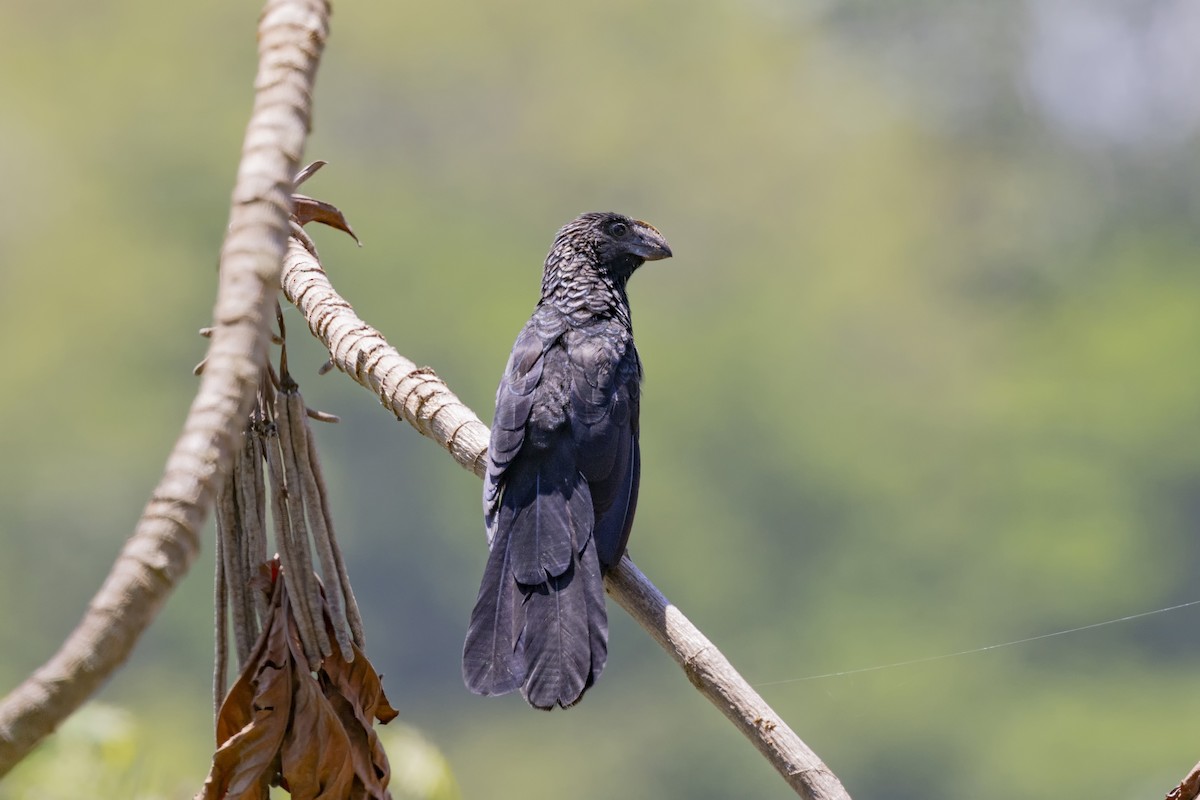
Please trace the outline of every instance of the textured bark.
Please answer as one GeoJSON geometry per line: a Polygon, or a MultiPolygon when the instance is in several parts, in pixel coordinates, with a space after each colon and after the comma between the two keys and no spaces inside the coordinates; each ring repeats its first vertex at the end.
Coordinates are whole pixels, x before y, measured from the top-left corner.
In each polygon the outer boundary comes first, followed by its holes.
{"type": "Polygon", "coordinates": [[[255,99],[233,193],[228,233],[222,249],[214,328],[202,379],[181,434],[167,459],[164,473],[134,531],[76,629],[50,660],[0,702],[0,776],[7,772],[99,688],[124,661],[199,553],[199,534],[212,502],[215,486],[235,450],[265,359],[280,265],[288,235],[291,186],[309,129],[311,89],[328,30],[328,5],[322,0],[269,0],[259,24],[259,60],[255,99]]]}
{"type": "Polygon", "coordinates": [[[384,407],[447,450],[460,465],[482,478],[485,470],[489,428],[453,394],[443,380],[427,367],[420,367],[403,356],[389,344],[381,333],[360,319],[349,304],[333,288],[319,262],[298,239],[293,238],[288,245],[283,268],[283,287],[285,295],[302,313],[311,331],[327,347],[334,365],[377,396],[384,407]]]}
{"type": "Polygon", "coordinates": [[[1179,785],[1166,795],[1166,800],[1196,800],[1200,795],[1200,763],[1197,763],[1179,785]]]}
{"type": "MultiPolygon", "coordinates": [[[[399,354],[378,331],[365,323],[333,288],[319,262],[298,239],[289,242],[282,278],[285,295],[302,313],[314,334],[328,347],[333,365],[376,394],[386,408],[446,449],[460,465],[480,477],[484,477],[489,430],[431,369],[418,366],[399,354]]],[[[811,800],[850,800],[836,776],[748,684],[721,653],[626,557],[606,578],[607,592],[681,665],[692,684],[748,738],[799,796],[811,800]]]]}
{"type": "Polygon", "coordinates": [[[694,686],[742,732],[801,797],[823,800],[849,797],[837,777],[742,677],[714,644],[691,623],[678,608],[669,602],[627,556],[608,576],[607,587],[613,597],[668,653],[682,668],[694,686]]]}

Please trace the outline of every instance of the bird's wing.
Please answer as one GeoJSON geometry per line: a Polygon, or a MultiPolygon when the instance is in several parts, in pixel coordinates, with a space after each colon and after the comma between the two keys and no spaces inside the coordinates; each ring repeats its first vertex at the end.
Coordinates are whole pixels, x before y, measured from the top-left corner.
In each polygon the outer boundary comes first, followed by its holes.
{"type": "Polygon", "coordinates": [[[518,336],[497,391],[496,408],[489,444],[487,473],[485,477],[484,499],[485,521],[489,545],[493,542],[496,531],[496,520],[503,484],[503,475],[520,451],[525,439],[525,429],[531,413],[536,389],[542,378],[545,361],[545,344],[531,325],[527,325],[518,336]]]}
{"type": "Polygon", "coordinates": [[[577,465],[567,393],[571,370],[565,345],[558,337],[548,340],[533,323],[519,335],[498,391],[484,494],[485,514],[491,549],[464,646],[463,669],[467,687],[480,694],[502,694],[520,686],[530,704],[542,708],[574,704],[604,668],[607,625],[597,554],[590,543],[595,518],[588,486],[577,465]]]}
{"type": "Polygon", "coordinates": [[[544,345],[532,326],[527,325],[518,337],[498,389],[496,411],[491,433],[483,498],[487,535],[490,551],[464,647],[463,669],[465,684],[474,692],[491,695],[508,693],[523,684],[526,672],[519,637],[524,624],[521,595],[517,591],[512,577],[514,554],[509,546],[509,521],[503,520],[502,501],[511,507],[512,495],[506,496],[506,476],[524,445],[526,424],[530,417],[535,393],[544,371],[544,345]]]}
{"type": "Polygon", "coordinates": [[[627,329],[615,326],[601,335],[592,335],[570,349],[572,369],[571,414],[578,467],[589,485],[596,522],[593,532],[601,568],[614,566],[625,550],[636,506],[640,471],[639,420],[641,365],[627,329]]]}

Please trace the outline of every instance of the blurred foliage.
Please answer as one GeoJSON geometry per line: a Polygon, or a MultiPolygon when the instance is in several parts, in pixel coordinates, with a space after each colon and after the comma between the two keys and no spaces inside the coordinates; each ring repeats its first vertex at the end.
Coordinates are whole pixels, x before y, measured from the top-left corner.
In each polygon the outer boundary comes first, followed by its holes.
{"type": "MultiPolygon", "coordinates": [[[[1200,20],[1185,0],[1148,4],[1106,0],[1076,25],[1061,0],[987,6],[946,2],[558,3],[452,0],[435,5],[336,5],[308,155],[332,162],[305,190],[343,208],[366,247],[325,235],[317,242],[338,288],[411,359],[432,365],[485,420],[512,339],[536,300],[540,262],[556,227],[584,209],[614,208],[653,221],[677,253],[634,278],[632,304],[648,381],[643,408],[644,488],[631,550],[641,566],[729,656],[859,797],[1000,799],[1163,794],[1195,763],[1196,608],[962,657],[820,680],[795,679],[982,647],[1194,600],[1200,489],[1200,383],[1193,362],[1200,329],[1200,172],[1193,115],[1158,113],[1197,61],[1173,43],[1200,20]],[[1097,42],[1139,57],[1088,61],[1097,42]],[[1153,104],[1137,103],[1146,86],[1162,87],[1153,104]]],[[[142,508],[188,404],[213,296],[214,266],[253,84],[254,4],[44,3],[18,2],[0,29],[0,126],[6,182],[0,225],[0,338],[7,343],[0,443],[0,679],[9,687],[50,654],[76,621],[142,508]]],[[[291,358],[309,402],[344,418],[318,430],[334,510],[368,628],[368,649],[402,718],[443,749],[466,797],[781,797],[784,785],[633,624],[614,608],[609,669],[586,703],[564,714],[532,714],[518,699],[480,700],[462,690],[457,657],[484,558],[477,482],[340,376],[316,377],[321,351],[309,344],[291,358]]],[[[211,572],[200,563],[104,695],[136,724],[136,762],[109,760],[118,795],[188,797],[209,765],[211,572]]],[[[67,727],[1,791],[43,780],[46,798],[73,760],[67,727]]]]}
{"type": "Polygon", "coordinates": [[[92,702],[68,719],[58,731],[19,765],[0,787],[0,799],[12,800],[74,800],[82,795],[133,800],[164,800],[168,797],[188,797],[196,789],[180,781],[180,772],[194,756],[184,748],[154,747],[146,728],[130,711],[111,705],[92,702]]]}
{"type": "MultiPolygon", "coordinates": [[[[93,701],[70,718],[57,733],[21,763],[0,788],[0,800],[76,800],[83,793],[93,797],[132,800],[166,800],[170,798],[190,798],[198,787],[181,779],[198,760],[195,737],[183,736],[174,747],[152,740],[148,724],[138,721],[135,714],[119,707],[93,701]]],[[[441,752],[414,728],[397,723],[380,730],[381,740],[393,763],[394,777],[390,787],[394,800],[458,800],[461,796],[448,764],[441,752]]],[[[273,788],[272,797],[287,798],[287,792],[273,788]]]]}
{"type": "Polygon", "coordinates": [[[415,728],[398,723],[392,723],[380,731],[381,740],[389,755],[393,772],[393,778],[389,787],[394,800],[459,800],[461,794],[450,767],[442,753],[415,728]]]}

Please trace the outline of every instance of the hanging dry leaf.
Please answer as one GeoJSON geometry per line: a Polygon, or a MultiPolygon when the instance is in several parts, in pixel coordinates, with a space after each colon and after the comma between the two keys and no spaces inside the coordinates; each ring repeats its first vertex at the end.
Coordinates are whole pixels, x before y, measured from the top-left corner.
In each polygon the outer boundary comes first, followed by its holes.
{"type": "Polygon", "coordinates": [[[282,784],[291,794],[293,800],[345,800],[351,797],[355,774],[350,740],[338,717],[311,675],[297,676],[291,725],[284,737],[281,756],[282,784]]]}
{"type": "Polygon", "coordinates": [[[293,194],[293,217],[302,225],[315,221],[335,228],[349,234],[361,247],[361,242],[340,210],[331,204],[300,194],[293,194]]]}
{"type": "Polygon", "coordinates": [[[390,781],[390,767],[381,744],[373,726],[375,719],[384,725],[399,714],[388,702],[384,695],[380,679],[361,650],[354,644],[354,662],[347,662],[336,653],[327,660],[320,676],[322,689],[352,741],[351,751],[356,776],[367,791],[382,792],[390,781]]]}
{"type": "Polygon", "coordinates": [[[292,701],[294,665],[287,639],[286,604],[279,605],[284,594],[281,584],[274,594],[270,619],[244,669],[223,703],[217,722],[218,749],[214,755],[212,768],[198,797],[207,800],[267,800],[269,787],[279,771],[279,751],[287,729],[292,701]]]}
{"type": "MultiPolygon", "coordinates": [[[[391,800],[387,788],[391,770],[373,727],[375,719],[385,724],[397,715],[384,696],[380,679],[362,652],[356,646],[353,663],[346,662],[337,652],[323,661],[314,677],[299,643],[297,628],[276,561],[264,569],[262,582],[271,592],[269,620],[242,672],[222,704],[217,723],[218,746],[210,773],[196,800],[267,800],[272,783],[287,789],[295,800],[391,800]]],[[[322,598],[326,626],[331,624],[322,598]]]]}

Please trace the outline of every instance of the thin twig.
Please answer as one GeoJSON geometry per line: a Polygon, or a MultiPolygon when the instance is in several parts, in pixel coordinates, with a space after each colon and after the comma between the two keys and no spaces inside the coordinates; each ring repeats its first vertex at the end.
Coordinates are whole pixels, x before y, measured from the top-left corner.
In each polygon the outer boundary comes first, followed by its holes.
{"type": "MultiPolygon", "coordinates": [[[[251,468],[245,481],[249,483],[254,496],[255,505],[252,525],[246,531],[247,547],[250,554],[250,563],[261,564],[268,560],[265,510],[266,500],[265,468],[266,450],[263,439],[265,428],[262,413],[256,410],[251,416],[251,428],[253,435],[247,439],[247,451],[243,457],[250,463],[251,468]]],[[[260,591],[252,590],[257,616],[262,625],[266,626],[270,611],[269,598],[260,591]]]]}
{"type": "Polygon", "coordinates": [[[332,654],[332,648],[323,623],[319,583],[314,572],[309,530],[302,497],[304,490],[294,444],[294,422],[291,415],[299,391],[293,386],[277,396],[276,411],[278,435],[287,490],[286,505],[291,518],[290,530],[292,538],[293,557],[297,559],[295,570],[290,575],[286,574],[290,594],[301,595],[316,637],[313,641],[322,659],[332,654]]]}
{"type": "MultiPolygon", "coordinates": [[[[253,529],[262,525],[263,521],[258,518],[258,497],[263,487],[253,485],[255,470],[250,458],[257,453],[253,440],[255,435],[248,426],[241,447],[231,468],[232,490],[236,495],[237,526],[231,534],[238,552],[237,563],[240,571],[229,579],[236,582],[237,586],[231,586],[231,596],[238,600],[233,613],[242,618],[248,640],[246,652],[248,656],[259,636],[260,630],[255,598],[260,594],[251,586],[247,576],[255,574],[258,566],[266,561],[266,556],[253,546],[253,529]]],[[[239,655],[240,663],[245,663],[239,655]]]]}
{"type": "Polygon", "coordinates": [[[227,591],[233,611],[232,620],[236,650],[239,663],[244,663],[257,637],[247,616],[252,608],[249,588],[241,578],[248,573],[239,534],[241,527],[237,487],[238,472],[235,466],[229,470],[218,492],[216,507],[217,537],[223,556],[223,570],[227,583],[227,591]]]}
{"type": "Polygon", "coordinates": [[[298,505],[302,503],[309,531],[325,580],[325,594],[331,619],[330,623],[343,658],[348,662],[355,660],[345,609],[346,605],[342,585],[335,562],[331,540],[334,534],[322,507],[324,503],[324,487],[318,483],[311,467],[309,432],[303,399],[298,390],[286,395],[292,457],[298,479],[297,485],[300,497],[292,497],[298,505]]]}
{"type": "Polygon", "coordinates": [[[316,485],[320,488],[319,496],[320,502],[320,514],[329,533],[328,539],[332,554],[337,581],[340,585],[345,602],[345,614],[354,643],[361,649],[365,649],[365,635],[361,614],[351,586],[341,549],[336,537],[333,533],[333,519],[329,508],[324,479],[311,429],[308,429],[308,453],[309,459],[308,468],[316,485]]]}
{"type": "Polygon", "coordinates": [[[288,239],[291,185],[310,128],[314,74],[328,34],[328,4],[322,0],[268,0],[259,23],[259,60],[254,107],[245,136],[225,242],[221,254],[213,333],[202,378],[181,434],[166,461],[164,473],[133,532],[78,626],[50,659],[0,702],[0,777],[6,773],[98,689],[129,656],[135,644],[194,561],[199,549],[199,538],[219,477],[229,464],[252,401],[267,347],[269,315],[277,293],[280,263],[288,239]]]}
{"type": "Polygon", "coordinates": [[[268,427],[264,440],[268,475],[270,480],[275,539],[284,573],[293,577],[292,584],[295,590],[287,593],[292,612],[301,633],[301,640],[311,669],[316,670],[321,660],[315,624],[304,591],[306,575],[311,576],[311,563],[305,568],[301,553],[297,552],[301,547],[307,550],[307,541],[303,538],[298,539],[292,531],[293,517],[289,511],[288,494],[286,478],[285,460],[280,447],[280,436],[277,424],[268,427]]]}
{"type": "Polygon", "coordinates": [[[259,629],[258,621],[265,625],[268,611],[265,598],[246,581],[246,576],[256,574],[258,566],[266,562],[268,555],[266,551],[264,485],[261,458],[260,436],[257,413],[252,411],[250,423],[245,434],[244,443],[233,471],[236,481],[240,525],[240,534],[237,538],[242,554],[242,561],[247,572],[241,574],[241,580],[246,583],[247,604],[245,613],[248,620],[252,623],[253,641],[257,641],[259,629]]]}
{"type": "MultiPolygon", "coordinates": [[[[449,451],[457,463],[482,478],[485,467],[488,429],[430,368],[420,368],[393,349],[379,332],[362,321],[334,290],[319,262],[303,241],[289,240],[282,278],[285,295],[303,314],[312,332],[327,348],[336,367],[376,394],[386,408],[449,451]]],[[[606,589],[684,669],[690,680],[706,698],[715,704],[760,751],[796,793],[807,800],[850,800],[840,781],[731,666],[718,649],[667,600],[627,557],[606,576],[606,589]]]]}
{"type": "Polygon", "coordinates": [[[334,414],[317,410],[310,408],[306,408],[305,413],[307,417],[316,421],[331,424],[340,422],[340,418],[334,414]]]}
{"type": "Polygon", "coordinates": [[[214,720],[218,718],[221,704],[226,693],[228,656],[227,615],[227,591],[223,559],[223,548],[222,537],[217,536],[215,548],[214,607],[215,631],[213,697],[214,703],[214,720]]]}

